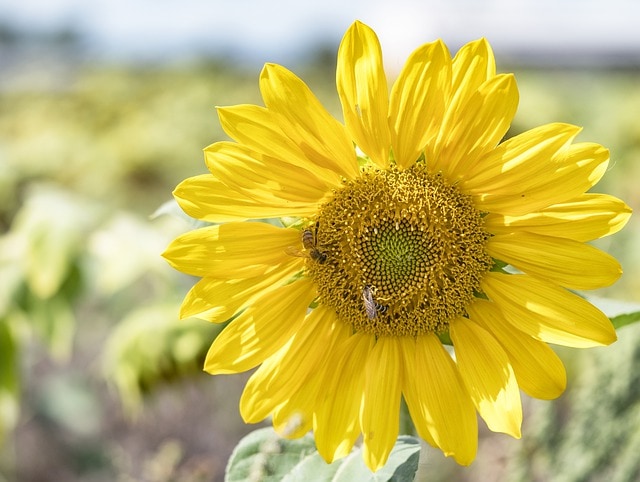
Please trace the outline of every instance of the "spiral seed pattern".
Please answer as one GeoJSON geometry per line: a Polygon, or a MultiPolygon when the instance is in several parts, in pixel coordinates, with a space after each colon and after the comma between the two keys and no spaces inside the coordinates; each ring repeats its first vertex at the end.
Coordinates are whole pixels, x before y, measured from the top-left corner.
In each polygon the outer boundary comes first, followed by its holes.
{"type": "Polygon", "coordinates": [[[446,332],[449,324],[455,317],[466,315],[465,308],[479,291],[482,276],[491,268],[493,261],[483,248],[489,236],[483,227],[482,215],[474,206],[471,198],[446,182],[441,175],[429,173],[424,164],[418,163],[410,169],[365,170],[359,179],[348,182],[333,193],[333,197],[320,208],[317,218],[316,248],[327,255],[324,263],[307,261],[307,271],[316,281],[321,301],[333,307],[340,319],[352,325],[354,330],[373,333],[379,336],[403,336],[446,332]],[[368,316],[362,300],[366,289],[379,309],[376,316],[368,316]]]}

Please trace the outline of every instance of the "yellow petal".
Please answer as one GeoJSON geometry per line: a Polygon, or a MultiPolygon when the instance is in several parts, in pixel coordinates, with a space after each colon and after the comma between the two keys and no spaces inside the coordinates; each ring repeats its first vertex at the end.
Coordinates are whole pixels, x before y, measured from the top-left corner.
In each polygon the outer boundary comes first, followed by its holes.
{"type": "Polygon", "coordinates": [[[496,75],[496,71],[495,60],[492,49],[486,39],[482,38],[466,44],[459,50],[452,62],[452,89],[451,110],[456,110],[460,105],[464,104],[471,95],[484,83],[496,75]]]}
{"type": "Polygon", "coordinates": [[[352,141],[347,134],[345,127],[332,117],[313,94],[304,82],[287,69],[275,64],[266,64],[260,78],[260,87],[266,107],[280,117],[282,131],[300,147],[307,157],[320,166],[337,172],[347,178],[352,179],[360,174],[352,141]]]}
{"type": "Polygon", "coordinates": [[[372,335],[356,333],[348,338],[336,348],[336,353],[328,361],[334,365],[333,376],[327,377],[326,396],[321,407],[317,411],[314,426],[314,434],[318,451],[325,461],[329,463],[350,453],[355,442],[361,432],[359,418],[365,384],[365,372],[364,368],[376,338],[372,335]]]}
{"type": "Polygon", "coordinates": [[[584,299],[558,286],[527,275],[509,275],[490,271],[484,277],[481,288],[499,307],[507,320],[517,328],[537,339],[550,343],[582,348],[612,344],[617,339],[616,333],[609,319],[599,310],[584,299]]]}
{"type": "Polygon", "coordinates": [[[272,393],[293,393],[302,385],[307,383],[307,379],[316,371],[321,373],[334,368],[326,365],[326,353],[331,351],[332,344],[336,341],[333,336],[333,321],[335,317],[333,310],[325,305],[321,305],[309,313],[300,328],[293,336],[291,345],[281,358],[280,366],[267,379],[263,379],[263,389],[272,393]]]}
{"type": "Polygon", "coordinates": [[[294,204],[272,196],[268,203],[264,198],[257,200],[229,187],[210,174],[206,174],[189,178],[180,183],[173,192],[174,197],[182,209],[193,218],[213,223],[221,223],[254,219],[263,219],[290,216],[308,217],[317,212],[317,204],[310,199],[305,202],[294,204]]]}
{"type": "MultiPolygon", "coordinates": [[[[313,160],[308,158],[298,145],[284,133],[280,124],[280,117],[264,108],[256,105],[238,105],[226,107],[218,107],[218,113],[221,125],[229,136],[242,146],[238,148],[266,156],[266,165],[273,160],[279,160],[286,165],[297,166],[301,169],[312,172],[319,178],[330,184],[339,184],[340,174],[317,164],[313,160]]],[[[208,165],[213,174],[217,175],[216,165],[207,157],[208,165]]],[[[217,145],[217,142],[207,149],[217,145]]]]}
{"type": "Polygon", "coordinates": [[[281,286],[291,280],[294,275],[303,269],[303,258],[293,258],[290,262],[277,267],[261,276],[242,279],[220,279],[204,278],[195,284],[185,297],[180,310],[180,319],[197,316],[215,323],[221,323],[226,321],[261,295],[264,291],[276,287],[281,286]]]}
{"type": "Polygon", "coordinates": [[[520,186],[539,176],[545,176],[549,172],[553,172],[557,167],[551,162],[560,150],[567,147],[579,132],[580,128],[572,125],[559,123],[552,123],[531,129],[507,140],[485,155],[464,174],[464,179],[461,183],[462,188],[468,192],[475,194],[491,193],[501,189],[513,189],[514,184],[520,186]]]}
{"type": "Polygon", "coordinates": [[[418,365],[416,358],[416,337],[404,337],[398,340],[401,344],[401,353],[403,357],[403,363],[405,367],[405,377],[402,389],[403,396],[416,431],[417,435],[435,448],[439,448],[430,431],[430,424],[427,423],[423,411],[426,410],[426,399],[419,396],[419,389],[425,379],[423,371],[418,365]]]}
{"type": "MultiPolygon", "coordinates": [[[[446,110],[438,138],[426,145],[425,154],[427,161],[433,163],[440,162],[440,149],[448,138],[448,130],[456,124],[452,120],[457,118],[462,106],[466,104],[469,98],[474,95],[480,86],[495,75],[495,63],[492,51],[485,38],[469,43],[462,47],[453,60],[452,65],[451,86],[447,88],[448,96],[446,103],[446,110]]],[[[436,168],[440,169],[447,164],[445,159],[436,168]]]]}
{"type": "MultiPolygon", "coordinates": [[[[312,429],[315,419],[315,415],[321,408],[327,396],[336,396],[336,393],[327,393],[327,387],[335,377],[335,368],[339,362],[337,346],[342,344],[351,334],[351,328],[342,321],[338,320],[334,310],[324,305],[319,305],[314,311],[319,312],[314,321],[318,328],[314,330],[313,339],[311,343],[316,346],[310,348],[303,361],[307,366],[307,373],[298,389],[286,399],[283,404],[277,407],[273,415],[274,429],[286,437],[295,438],[305,434],[312,429]]],[[[340,455],[346,455],[351,449],[360,430],[357,422],[354,427],[355,435],[350,438],[351,442],[346,453],[340,455]]],[[[282,363],[296,365],[296,360],[284,359],[282,363]]],[[[278,391],[286,392],[285,388],[270,387],[272,392],[278,391]]],[[[305,323],[311,323],[310,315],[305,323]]]]}
{"type": "Polygon", "coordinates": [[[462,379],[479,413],[492,431],[506,433],[518,439],[521,435],[522,409],[518,385],[512,368],[506,353],[492,335],[478,325],[465,318],[457,318],[450,326],[450,334],[454,345],[457,361],[462,379]]]}
{"type": "Polygon", "coordinates": [[[298,438],[307,434],[313,428],[313,410],[317,403],[317,398],[313,395],[319,387],[317,379],[311,379],[308,386],[295,392],[279,406],[274,410],[272,418],[274,429],[280,436],[290,439],[298,438]]]}
{"type": "Polygon", "coordinates": [[[205,148],[205,161],[208,167],[215,177],[233,189],[257,200],[266,201],[278,200],[282,203],[308,203],[320,200],[330,185],[321,177],[324,172],[309,165],[302,167],[291,162],[255,152],[245,146],[231,142],[217,142],[205,148]],[[304,169],[309,166],[312,170],[304,169]]]}
{"type": "Polygon", "coordinates": [[[261,363],[287,343],[300,328],[309,304],[317,296],[314,284],[311,280],[304,278],[286,286],[273,289],[257,300],[226,327],[213,343],[208,352],[205,363],[205,371],[212,374],[220,374],[237,373],[251,369],[261,363]]]}
{"type": "Polygon", "coordinates": [[[514,76],[510,74],[503,74],[492,78],[485,82],[468,100],[454,115],[449,115],[445,120],[441,132],[443,136],[438,141],[440,145],[440,151],[437,158],[427,160],[432,166],[435,171],[442,171],[451,180],[456,180],[465,177],[468,169],[475,165],[481,156],[495,148],[506,133],[516,112],[519,98],[518,92],[514,76]]]}
{"type": "Polygon", "coordinates": [[[391,92],[389,117],[394,155],[397,165],[403,168],[408,168],[416,161],[427,143],[437,136],[444,115],[445,105],[451,80],[451,60],[449,52],[441,40],[418,47],[410,56],[394,84],[391,92]]]}
{"type": "Polygon", "coordinates": [[[512,232],[516,229],[521,229],[534,233],[571,239],[582,242],[589,241],[616,233],[628,222],[632,212],[631,208],[618,198],[606,194],[586,193],[566,202],[552,205],[539,211],[519,216],[513,216],[491,213],[484,217],[484,227],[493,234],[504,234],[512,232]]]}
{"type": "Polygon", "coordinates": [[[290,393],[269,393],[264,388],[265,380],[268,380],[282,365],[282,359],[289,349],[290,350],[294,342],[293,337],[287,340],[285,344],[263,361],[256,371],[252,374],[246,384],[240,399],[239,407],[242,418],[245,423],[259,423],[269,416],[276,408],[284,403],[286,398],[290,397],[290,393]]]}
{"type": "Polygon", "coordinates": [[[373,471],[377,471],[385,464],[394,445],[399,431],[399,413],[404,370],[400,345],[395,337],[379,337],[370,354],[365,368],[366,376],[366,383],[364,393],[364,400],[361,413],[361,422],[363,437],[363,457],[366,465],[373,471]]]}
{"type": "Polygon", "coordinates": [[[585,192],[595,184],[605,172],[609,159],[609,152],[601,146],[593,143],[579,143],[562,150],[553,161],[541,163],[549,168],[545,175],[532,176],[528,179],[521,179],[494,191],[476,195],[474,199],[478,208],[483,211],[512,215],[520,215],[539,210],[551,205],[568,201],[585,192]]]}
{"type": "Polygon", "coordinates": [[[356,21],[346,32],[339,47],[336,80],[338,93],[341,101],[344,119],[347,129],[357,145],[365,153],[381,168],[388,167],[391,141],[388,123],[388,112],[389,94],[383,65],[381,48],[375,32],[363,23],[356,21]]]}
{"type": "Polygon", "coordinates": [[[436,336],[431,333],[414,339],[403,340],[403,347],[402,351],[407,374],[403,390],[410,413],[419,435],[423,438],[430,439],[433,444],[441,449],[446,456],[452,456],[460,465],[469,465],[476,456],[478,439],[476,412],[453,361],[436,336]]]}
{"type": "Polygon", "coordinates": [[[275,266],[291,262],[291,257],[286,250],[300,243],[300,233],[297,229],[281,228],[265,223],[253,222],[251,223],[229,223],[197,229],[186,233],[176,238],[162,255],[175,269],[194,276],[226,279],[251,277],[263,275],[275,266]]]}
{"type": "Polygon", "coordinates": [[[318,393],[312,393],[312,386],[317,386],[317,375],[334,368],[325,365],[326,354],[331,352],[332,345],[336,342],[333,336],[333,328],[335,317],[332,310],[322,305],[309,313],[298,329],[281,349],[264,362],[247,383],[240,402],[240,407],[243,418],[250,423],[255,423],[267,417],[279,405],[281,418],[277,425],[285,426],[287,417],[297,415],[301,424],[312,424],[312,416],[315,406],[309,402],[315,399],[317,404],[318,393]],[[291,401],[294,396],[301,405],[298,407],[291,401]],[[300,389],[305,393],[297,394],[300,389]]]}
{"type": "Polygon", "coordinates": [[[520,230],[509,234],[492,236],[485,246],[487,252],[493,257],[512,265],[519,270],[545,279],[571,289],[582,290],[594,289],[609,286],[615,282],[622,274],[621,266],[615,258],[592,246],[572,240],[535,234],[520,230]]]}
{"type": "Polygon", "coordinates": [[[553,350],[545,343],[535,339],[517,329],[505,320],[499,309],[495,304],[485,300],[479,299],[467,307],[470,318],[491,333],[507,353],[519,385],[524,392],[533,397],[541,399],[554,399],[562,394],[566,386],[566,373],[563,363],[553,350]]]}
{"type": "Polygon", "coordinates": [[[252,150],[275,158],[296,159],[303,156],[296,144],[285,135],[278,123],[278,119],[274,114],[264,107],[247,104],[236,105],[217,108],[220,123],[225,132],[234,140],[252,150]]]}

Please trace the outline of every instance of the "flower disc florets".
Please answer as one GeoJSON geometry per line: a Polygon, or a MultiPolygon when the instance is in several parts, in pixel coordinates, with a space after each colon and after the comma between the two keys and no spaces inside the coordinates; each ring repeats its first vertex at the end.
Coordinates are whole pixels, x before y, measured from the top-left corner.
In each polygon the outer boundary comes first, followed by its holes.
{"type": "Polygon", "coordinates": [[[321,302],[332,306],[342,320],[352,324],[355,330],[383,336],[399,336],[446,332],[451,319],[465,314],[465,308],[479,288],[483,274],[491,268],[492,260],[484,248],[488,236],[483,228],[481,213],[475,209],[469,197],[458,190],[456,186],[447,184],[441,175],[430,174],[421,162],[410,169],[365,170],[360,178],[345,183],[320,210],[316,220],[313,253],[307,264],[309,274],[316,280],[321,302]]]}

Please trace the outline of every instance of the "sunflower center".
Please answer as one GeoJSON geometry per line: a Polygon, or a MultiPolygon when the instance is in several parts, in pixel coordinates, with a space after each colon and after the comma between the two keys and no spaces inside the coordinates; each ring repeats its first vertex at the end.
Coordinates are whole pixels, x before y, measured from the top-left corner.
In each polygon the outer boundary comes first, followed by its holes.
{"type": "Polygon", "coordinates": [[[307,264],[308,273],[316,280],[321,302],[333,307],[341,319],[353,326],[354,330],[373,333],[379,336],[402,336],[446,332],[452,319],[465,314],[465,308],[478,291],[483,274],[491,268],[492,260],[484,248],[488,235],[482,226],[482,215],[475,208],[470,198],[452,185],[448,185],[440,175],[430,174],[422,164],[416,164],[409,170],[365,170],[359,179],[348,182],[333,194],[333,198],[321,207],[314,226],[304,232],[303,241],[310,254],[307,264]]]}

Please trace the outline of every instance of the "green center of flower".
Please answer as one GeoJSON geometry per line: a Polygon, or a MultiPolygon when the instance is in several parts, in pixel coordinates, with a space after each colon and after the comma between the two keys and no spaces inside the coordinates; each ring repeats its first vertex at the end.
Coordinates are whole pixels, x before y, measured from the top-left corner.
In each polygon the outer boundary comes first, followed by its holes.
{"type": "Polygon", "coordinates": [[[482,218],[469,197],[445,182],[441,175],[430,174],[421,163],[407,170],[367,170],[356,180],[348,182],[333,194],[333,198],[321,207],[315,224],[303,233],[303,243],[310,255],[307,262],[307,271],[316,281],[321,302],[333,307],[340,318],[353,326],[354,330],[385,336],[400,336],[445,332],[454,318],[465,314],[465,308],[478,291],[483,274],[491,268],[492,260],[484,248],[488,235],[482,226],[482,218]]]}

